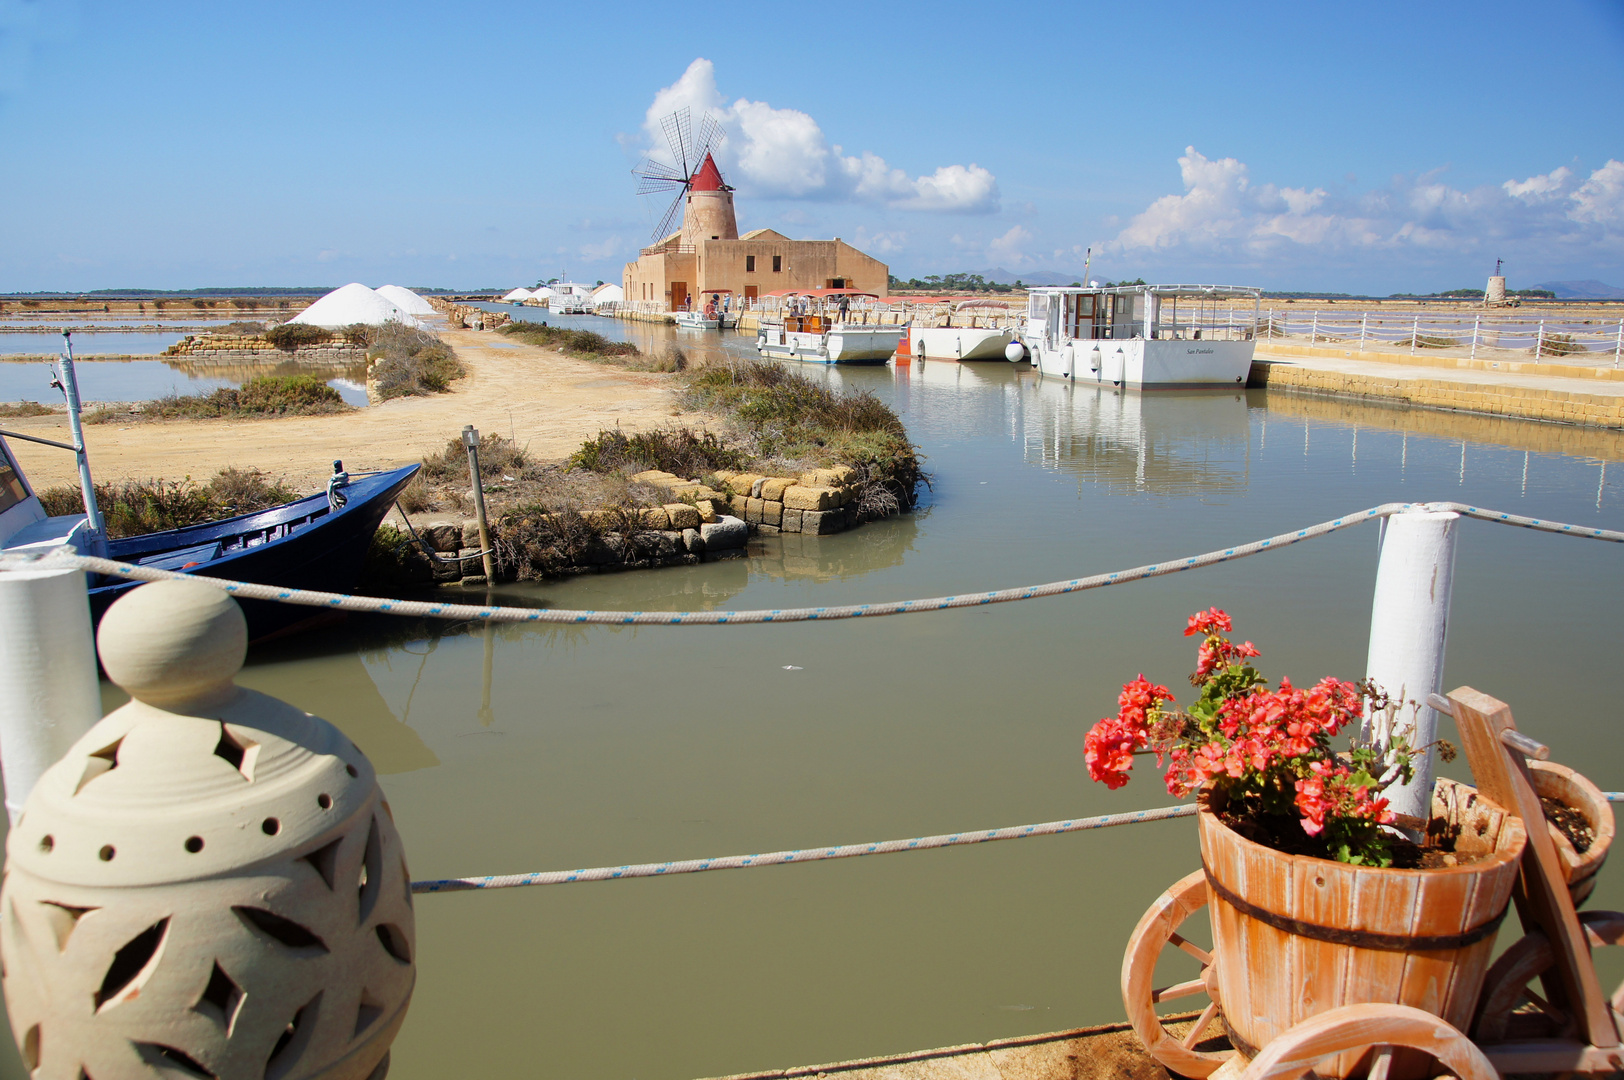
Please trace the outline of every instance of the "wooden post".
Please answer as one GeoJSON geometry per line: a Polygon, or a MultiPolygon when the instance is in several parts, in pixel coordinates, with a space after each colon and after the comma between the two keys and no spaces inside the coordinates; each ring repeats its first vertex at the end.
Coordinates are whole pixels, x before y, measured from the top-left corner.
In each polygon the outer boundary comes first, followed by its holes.
{"type": "MultiPolygon", "coordinates": [[[[1395,731],[1405,731],[1411,747],[1430,746],[1436,739],[1437,714],[1427,702],[1428,695],[1440,691],[1447,633],[1458,513],[1417,510],[1393,515],[1383,523],[1368,647],[1367,675],[1396,700],[1416,701],[1418,709],[1401,708],[1395,719],[1395,731]]],[[[1435,751],[1428,748],[1409,785],[1391,787],[1386,792],[1395,811],[1425,820],[1429,816],[1435,751]]]]}
{"type": "Polygon", "coordinates": [[[494,571],[486,509],[478,460],[479,434],[472,425],[465,425],[461,435],[468,454],[470,473],[474,493],[476,517],[482,554],[482,562],[487,585],[494,584],[494,571]]]}

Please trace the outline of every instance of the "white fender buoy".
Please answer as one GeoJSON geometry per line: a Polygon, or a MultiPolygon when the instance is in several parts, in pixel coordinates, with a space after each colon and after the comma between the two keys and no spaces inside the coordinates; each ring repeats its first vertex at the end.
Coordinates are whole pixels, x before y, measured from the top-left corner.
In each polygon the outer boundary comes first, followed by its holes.
{"type": "Polygon", "coordinates": [[[1074,378],[1075,348],[1069,344],[1062,350],[1061,357],[1061,361],[1062,375],[1068,378],[1074,378]]]}
{"type": "Polygon", "coordinates": [[[1004,353],[1007,360],[1013,363],[1017,363],[1026,358],[1027,351],[1025,347],[1021,342],[1013,340],[1006,345],[1004,353]]]}

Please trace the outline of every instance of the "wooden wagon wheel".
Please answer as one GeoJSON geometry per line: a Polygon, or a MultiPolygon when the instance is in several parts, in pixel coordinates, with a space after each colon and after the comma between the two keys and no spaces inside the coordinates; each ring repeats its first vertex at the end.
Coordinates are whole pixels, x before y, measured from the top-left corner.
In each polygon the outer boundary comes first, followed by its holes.
{"type": "MultiPolygon", "coordinates": [[[[1579,1031],[1572,1015],[1548,1002],[1530,986],[1551,970],[1555,958],[1545,933],[1533,930],[1509,948],[1487,972],[1473,1030],[1476,1041],[1487,1044],[1512,1040],[1563,1037],[1575,1035],[1579,1031]]],[[[1624,912],[1594,911],[1578,915],[1590,947],[1624,944],[1624,912]]],[[[1624,985],[1614,992],[1610,1003],[1615,1023],[1624,1029],[1624,985]]]]}
{"type": "Polygon", "coordinates": [[[1240,1080],[1297,1080],[1323,1059],[1350,1051],[1375,1050],[1368,1080],[1385,1080],[1394,1049],[1414,1049],[1430,1056],[1461,1080],[1499,1080],[1499,1075],[1482,1050],[1446,1021],[1421,1009],[1402,1005],[1365,1003],[1334,1008],[1302,1022],[1270,1041],[1244,1071],[1240,1080]]]}
{"type": "Polygon", "coordinates": [[[1204,871],[1197,870],[1174,884],[1148,909],[1135,928],[1124,956],[1121,979],[1123,997],[1128,1017],[1149,1053],[1168,1070],[1187,1077],[1206,1078],[1234,1055],[1234,1050],[1206,1051],[1195,1049],[1220,1010],[1213,978],[1212,956],[1180,935],[1177,928],[1209,902],[1204,871]],[[1199,994],[1205,995],[1209,1002],[1184,1036],[1177,1037],[1167,1030],[1156,1010],[1156,1003],[1199,994]],[[1198,978],[1159,989],[1153,986],[1157,962],[1169,944],[1188,954],[1202,965],[1198,978]]]}

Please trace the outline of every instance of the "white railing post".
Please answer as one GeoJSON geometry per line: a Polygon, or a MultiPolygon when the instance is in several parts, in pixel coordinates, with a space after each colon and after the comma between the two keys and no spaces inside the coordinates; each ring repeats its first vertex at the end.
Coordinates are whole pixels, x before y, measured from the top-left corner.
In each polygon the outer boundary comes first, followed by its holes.
{"type": "Polygon", "coordinates": [[[1318,314],[1317,310],[1313,314],[1311,323],[1310,344],[1315,344],[1318,338],[1317,327],[1318,314]]]}
{"type": "MultiPolygon", "coordinates": [[[[1268,319],[1267,336],[1270,341],[1274,336],[1274,309],[1270,309],[1268,315],[1268,319]]],[[[1624,321],[1621,321],[1621,327],[1624,327],[1624,321]]]]}
{"type": "Polygon", "coordinates": [[[4,777],[6,810],[14,823],[40,775],[66,753],[102,716],[96,657],[84,573],[74,569],[38,569],[19,563],[0,568],[0,684],[7,698],[0,710],[0,771],[4,777]]]}
{"type": "Polygon", "coordinates": [[[1539,321],[1536,339],[1534,354],[1536,361],[1543,355],[1543,343],[1545,323],[1543,319],[1539,321]]]}
{"type": "Polygon", "coordinates": [[[1368,322],[1369,313],[1366,312],[1362,314],[1359,344],[1359,351],[1363,351],[1367,340],[1368,322]]]}
{"type": "Polygon", "coordinates": [[[1615,368],[1619,367],[1621,359],[1624,359],[1624,318],[1620,318],[1615,347],[1615,368]]]}
{"type": "Polygon", "coordinates": [[[1478,344],[1481,316],[1479,315],[1474,317],[1474,324],[1471,345],[1470,358],[1475,359],[1478,344]]]}
{"type": "Polygon", "coordinates": [[[1394,811],[1425,819],[1430,811],[1437,715],[1426,703],[1429,694],[1441,692],[1451,592],[1458,513],[1418,510],[1393,515],[1385,520],[1380,545],[1368,649],[1367,676],[1396,701],[1419,702],[1419,708],[1401,707],[1394,721],[1394,731],[1404,732],[1411,747],[1429,747],[1409,785],[1391,787],[1387,793],[1394,811]]]}
{"type": "Polygon", "coordinates": [[[1410,354],[1413,355],[1416,353],[1419,330],[1419,314],[1417,314],[1414,319],[1412,330],[1412,335],[1410,345],[1410,354]]]}

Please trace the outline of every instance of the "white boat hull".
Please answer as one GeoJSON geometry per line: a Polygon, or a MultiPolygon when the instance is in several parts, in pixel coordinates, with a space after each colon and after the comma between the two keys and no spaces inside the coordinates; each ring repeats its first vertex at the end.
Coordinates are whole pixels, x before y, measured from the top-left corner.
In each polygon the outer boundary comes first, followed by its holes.
{"type": "Polygon", "coordinates": [[[904,327],[837,327],[825,333],[787,331],[767,325],[758,332],[757,343],[758,352],[765,357],[820,363],[886,363],[894,353],[901,340],[904,327]]]}
{"type": "Polygon", "coordinates": [[[674,315],[673,320],[677,326],[688,329],[709,330],[719,329],[721,320],[717,318],[706,318],[700,314],[691,312],[679,312],[674,315]]]}
{"type": "Polygon", "coordinates": [[[1013,337],[1012,331],[1004,329],[968,328],[916,328],[909,330],[910,352],[913,357],[929,360],[1006,360],[1004,349],[1013,337]]]}
{"type": "Polygon", "coordinates": [[[1251,366],[1255,342],[1247,340],[1123,339],[1070,339],[1057,349],[1046,348],[1041,341],[1027,341],[1034,365],[1041,373],[1083,383],[1139,389],[1183,389],[1245,386],[1251,366]]]}

